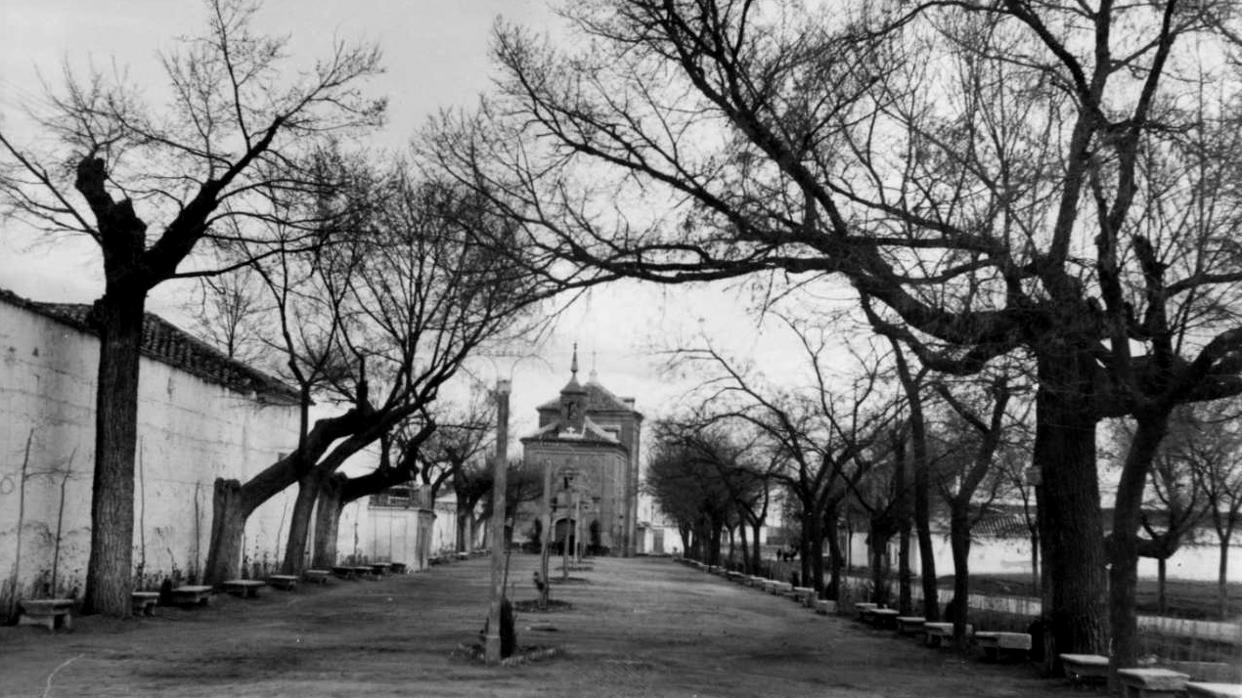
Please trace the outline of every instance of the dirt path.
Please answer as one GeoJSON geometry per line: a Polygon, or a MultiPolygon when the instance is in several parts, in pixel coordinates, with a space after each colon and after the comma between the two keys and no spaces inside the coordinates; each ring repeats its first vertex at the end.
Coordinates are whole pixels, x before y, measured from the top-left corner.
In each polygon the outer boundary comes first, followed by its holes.
{"type": "MultiPolygon", "coordinates": [[[[571,611],[518,616],[519,644],[558,646],[563,655],[518,667],[488,668],[463,658],[456,648],[475,639],[487,609],[487,562],[482,558],[376,582],[332,581],[327,587],[303,586],[293,593],[265,589],[259,599],[245,600],[219,595],[206,610],[157,609],[158,617],[124,622],[76,618],[74,631],[53,634],[35,627],[0,627],[0,696],[483,696],[949,696],[1047,696],[1072,694],[1063,682],[1039,679],[1027,666],[986,664],[861,627],[845,619],[819,616],[787,600],[745,588],[662,559],[599,559],[593,571],[573,573],[585,582],[553,586],[553,597],[573,603],[571,611]],[[528,625],[547,622],[556,632],[527,632],[528,625]]],[[[515,599],[534,599],[531,571],[538,565],[534,556],[514,556],[515,599]]]]}

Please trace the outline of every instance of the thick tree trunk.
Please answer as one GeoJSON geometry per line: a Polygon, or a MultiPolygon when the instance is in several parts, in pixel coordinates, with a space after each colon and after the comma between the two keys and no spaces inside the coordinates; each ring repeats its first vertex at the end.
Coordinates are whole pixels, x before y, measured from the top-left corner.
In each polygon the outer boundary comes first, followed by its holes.
{"type": "Polygon", "coordinates": [[[897,606],[902,615],[911,615],[913,606],[911,585],[912,572],[910,562],[910,547],[911,529],[908,523],[903,523],[899,532],[898,555],[898,599],[897,606]]]}
{"type": "Polygon", "coordinates": [[[337,564],[340,517],[343,509],[342,492],[343,476],[334,475],[325,479],[321,487],[315,512],[314,542],[312,557],[312,566],[317,569],[329,569],[337,564]]]}
{"type": "Polygon", "coordinates": [[[745,573],[750,574],[750,565],[749,546],[747,538],[747,526],[745,522],[741,521],[738,526],[738,534],[741,552],[741,570],[745,573]]]}
{"type": "Polygon", "coordinates": [[[925,444],[922,448],[916,443],[915,449],[914,496],[914,512],[920,563],[920,571],[924,605],[924,617],[929,621],[940,621],[937,579],[937,574],[930,520],[930,479],[925,444]]]}
{"type": "Polygon", "coordinates": [[[839,597],[840,581],[843,563],[839,526],[835,509],[825,516],[825,535],[828,541],[829,549],[829,581],[820,597],[836,601],[839,597]]]}
{"type": "Polygon", "coordinates": [[[282,574],[297,574],[303,569],[306,555],[306,547],[316,501],[326,477],[315,468],[298,479],[298,490],[290,520],[290,524],[282,567],[282,574]]]}
{"type": "Polygon", "coordinates": [[[823,554],[824,542],[824,532],[822,520],[822,514],[817,514],[811,518],[809,530],[804,527],[804,538],[809,539],[808,544],[810,559],[809,572],[803,576],[801,580],[802,586],[810,587],[819,592],[823,589],[824,566],[823,554]]]}
{"type": "MultiPolygon", "coordinates": [[[[895,473],[895,488],[898,501],[896,506],[898,546],[898,593],[897,606],[902,615],[911,615],[912,609],[910,550],[910,537],[912,525],[913,501],[908,475],[909,464],[906,454],[905,434],[898,439],[894,449],[895,473]]],[[[908,391],[918,389],[908,387],[908,391]]]]}
{"type": "Polygon", "coordinates": [[[214,482],[213,495],[213,509],[209,550],[203,580],[205,584],[214,585],[226,580],[234,579],[239,576],[245,522],[250,512],[245,505],[241,484],[236,480],[226,480],[218,478],[214,482]]]}
{"type": "Polygon", "coordinates": [[[91,541],[87,572],[84,611],[120,617],[131,615],[133,586],[134,468],[136,446],[139,366],[145,298],[144,292],[122,294],[110,291],[94,305],[91,321],[99,333],[99,365],[95,410],[96,427],[91,518],[91,541]]]}
{"type": "Polygon", "coordinates": [[[885,565],[888,545],[890,538],[889,533],[882,536],[873,531],[870,536],[869,545],[870,561],[873,592],[870,601],[878,604],[885,605],[889,604],[890,592],[885,575],[885,565]]]}
{"type": "Polygon", "coordinates": [[[968,640],[965,629],[968,620],[969,576],[970,526],[969,520],[968,503],[953,502],[952,506],[950,526],[950,537],[952,557],[954,566],[954,617],[946,619],[954,623],[954,639],[957,646],[964,649],[968,640]]]}
{"type": "Polygon", "coordinates": [[[1109,617],[1112,636],[1111,670],[1114,675],[1118,668],[1135,666],[1139,655],[1136,606],[1138,551],[1138,538],[1143,493],[1147,482],[1149,468],[1167,428],[1167,414],[1138,417],[1137,427],[1126,458],[1116,493],[1110,550],[1109,585],[1109,617]]]}
{"type": "Polygon", "coordinates": [[[800,582],[804,583],[812,574],[812,553],[814,520],[818,517],[814,514],[814,506],[803,501],[801,519],[800,523],[801,533],[798,546],[800,575],[800,582]]]}
{"type": "Polygon", "coordinates": [[[753,537],[754,545],[751,553],[752,557],[751,562],[751,574],[756,575],[760,574],[761,556],[761,547],[760,540],[762,524],[762,519],[757,519],[753,526],[753,537]]]}
{"type": "Polygon", "coordinates": [[[1040,468],[1041,482],[1037,490],[1041,546],[1048,584],[1044,584],[1045,671],[1050,674],[1060,674],[1059,653],[1109,654],[1106,597],[1105,557],[1095,448],[1096,418],[1092,411],[1092,360],[1087,351],[1072,349],[1059,353],[1045,350],[1038,360],[1037,422],[1033,461],[1040,468]]]}

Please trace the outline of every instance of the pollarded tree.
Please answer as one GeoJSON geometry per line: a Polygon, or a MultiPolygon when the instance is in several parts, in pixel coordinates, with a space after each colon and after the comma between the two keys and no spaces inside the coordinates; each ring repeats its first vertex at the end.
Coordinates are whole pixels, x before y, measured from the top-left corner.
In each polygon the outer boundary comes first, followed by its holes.
{"type": "MultiPolygon", "coordinates": [[[[380,69],[376,48],[339,43],[310,69],[296,69],[286,61],[284,39],[258,35],[250,25],[258,5],[244,0],[208,0],[205,33],[185,39],[177,50],[160,57],[170,85],[165,106],[145,105],[138,87],[97,73],[83,76],[67,73],[63,91],[50,94],[47,109],[31,116],[45,134],[46,151],[29,150],[8,131],[0,131],[0,152],[5,158],[0,190],[14,215],[48,233],[70,232],[89,236],[99,247],[105,282],[104,294],[95,302],[89,319],[100,339],[90,557],[87,572],[85,604],[88,611],[127,616],[131,609],[134,466],[140,342],[147,294],[167,280],[221,272],[195,264],[194,250],[234,239],[237,219],[270,214],[272,207],[266,192],[301,188],[300,157],[329,133],[377,124],[385,103],[362,96],[360,82],[380,69]]],[[[289,221],[291,226],[308,225],[310,221],[289,221]]]]}
{"type": "Polygon", "coordinates": [[[299,444],[293,452],[243,483],[233,480],[217,480],[208,580],[225,580],[237,564],[237,549],[245,519],[261,504],[294,483],[298,488],[282,565],[292,573],[304,564],[312,514],[323,485],[352,455],[408,426],[407,438],[401,449],[411,460],[395,459],[391,468],[349,489],[357,497],[394,476],[400,482],[416,473],[415,458],[434,429],[430,418],[440,390],[475,349],[522,330],[532,318],[525,310],[542,297],[538,281],[475,241],[483,227],[504,224],[489,215],[487,207],[459,188],[432,182],[415,182],[401,166],[378,178],[359,177],[358,193],[365,192],[368,204],[353,222],[352,235],[309,259],[281,254],[256,263],[270,290],[276,314],[273,324],[289,376],[301,387],[303,406],[299,444]],[[352,406],[340,415],[309,422],[310,398],[352,406]]]}
{"type": "Polygon", "coordinates": [[[991,3],[867,3],[851,12],[819,4],[761,4],[743,0],[630,0],[577,6],[570,17],[589,40],[568,56],[520,29],[501,27],[496,40],[501,92],[475,119],[445,120],[434,145],[443,167],[492,198],[527,229],[533,247],[576,264],[561,281],[572,286],[626,277],[676,283],[762,273],[839,274],[882,307],[885,320],[934,370],[971,373],[993,358],[1012,352],[1030,361],[1037,381],[1035,461],[1040,470],[1040,539],[1051,583],[1044,586],[1050,663],[1062,652],[1111,653],[1121,664],[1135,660],[1134,579],[1141,493],[1155,448],[1174,405],[1234,391],[1241,332],[1230,315],[1242,269],[1232,241],[1242,210],[1232,176],[1240,151],[1236,121],[1242,78],[1225,60],[1239,19],[1213,3],[1067,4],[1006,1],[991,3]],[[1141,432],[1118,493],[1112,545],[1105,549],[1094,443],[1100,418],[1135,414],[1141,432]],[[1111,614],[1103,611],[1111,575],[1111,614]]]}

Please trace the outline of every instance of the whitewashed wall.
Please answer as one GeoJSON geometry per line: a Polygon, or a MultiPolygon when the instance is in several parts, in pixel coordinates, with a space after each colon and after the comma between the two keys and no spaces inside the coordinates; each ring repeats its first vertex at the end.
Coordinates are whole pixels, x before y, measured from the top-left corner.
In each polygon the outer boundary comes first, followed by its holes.
{"type": "Polygon", "coordinates": [[[427,568],[431,556],[455,551],[456,531],[455,503],[450,495],[436,501],[433,509],[417,507],[375,506],[368,496],[346,506],[342,511],[338,532],[338,562],[351,560],[360,562],[385,561],[404,563],[411,572],[427,568]]]}
{"type": "MultiPolygon", "coordinates": [[[[51,592],[62,594],[82,586],[88,557],[98,341],[91,335],[26,309],[0,301],[0,609],[7,608],[15,572],[20,597],[51,592]],[[21,475],[27,437],[31,445],[25,480],[21,475]],[[56,589],[49,589],[53,565],[57,567],[56,589]],[[21,559],[16,559],[20,515],[21,559]],[[60,527],[59,552],[55,540],[60,527]]],[[[218,477],[247,479],[296,445],[297,410],[290,406],[263,405],[255,399],[144,357],[141,363],[138,458],[135,481],[135,566],[143,565],[148,584],[174,572],[196,574],[205,561],[209,542],[213,480],[218,477]]],[[[250,564],[278,559],[293,497],[292,489],[265,504],[251,517],[245,532],[245,560],[250,564]]]]}

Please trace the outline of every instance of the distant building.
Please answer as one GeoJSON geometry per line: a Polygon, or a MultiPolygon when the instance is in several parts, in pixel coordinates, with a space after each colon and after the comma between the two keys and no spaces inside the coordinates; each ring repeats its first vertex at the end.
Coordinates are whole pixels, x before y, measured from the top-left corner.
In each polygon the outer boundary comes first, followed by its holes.
{"type": "MultiPolygon", "coordinates": [[[[570,379],[557,397],[539,406],[539,430],[522,440],[525,462],[543,472],[556,508],[552,518],[551,539],[556,544],[577,541],[575,531],[580,531],[583,544],[614,555],[632,555],[636,553],[640,438],[643,415],[635,410],[635,399],[618,397],[599,383],[593,371],[585,385],[577,382],[578,362],[575,346],[570,379]]],[[[516,518],[515,538],[521,539],[525,532],[533,530],[540,515],[542,505],[538,502],[521,508],[516,518]]]]}

